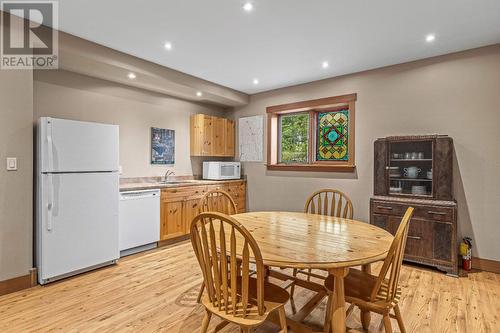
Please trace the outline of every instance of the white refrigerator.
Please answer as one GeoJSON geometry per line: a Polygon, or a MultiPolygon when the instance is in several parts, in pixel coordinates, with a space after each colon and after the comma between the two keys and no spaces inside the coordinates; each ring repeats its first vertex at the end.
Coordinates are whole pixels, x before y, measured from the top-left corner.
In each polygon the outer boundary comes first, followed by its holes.
{"type": "Polygon", "coordinates": [[[43,284],[116,262],[119,257],[119,228],[118,223],[119,201],[119,126],[113,125],[67,120],[44,117],[39,119],[37,131],[37,193],[36,232],[36,255],[39,283],[43,284]]]}

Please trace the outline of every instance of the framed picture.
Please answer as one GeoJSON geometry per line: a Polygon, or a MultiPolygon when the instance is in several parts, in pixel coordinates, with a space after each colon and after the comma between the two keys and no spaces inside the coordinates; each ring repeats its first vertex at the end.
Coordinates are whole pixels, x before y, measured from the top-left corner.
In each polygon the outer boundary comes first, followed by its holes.
{"type": "Polygon", "coordinates": [[[173,130],[157,128],[151,127],[151,164],[156,165],[167,165],[175,163],[175,131],[173,130]]]}

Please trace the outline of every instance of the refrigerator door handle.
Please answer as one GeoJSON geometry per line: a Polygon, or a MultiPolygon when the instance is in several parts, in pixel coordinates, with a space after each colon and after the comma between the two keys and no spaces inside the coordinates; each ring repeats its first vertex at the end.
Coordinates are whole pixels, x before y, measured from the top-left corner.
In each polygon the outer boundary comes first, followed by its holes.
{"type": "Polygon", "coordinates": [[[49,174],[48,175],[48,193],[47,214],[47,231],[51,231],[52,229],[52,218],[54,206],[54,196],[53,179],[53,175],[49,174]]]}
{"type": "Polygon", "coordinates": [[[47,147],[48,161],[48,165],[49,171],[53,171],[53,147],[52,130],[52,126],[50,121],[51,120],[47,121],[47,147]]]}

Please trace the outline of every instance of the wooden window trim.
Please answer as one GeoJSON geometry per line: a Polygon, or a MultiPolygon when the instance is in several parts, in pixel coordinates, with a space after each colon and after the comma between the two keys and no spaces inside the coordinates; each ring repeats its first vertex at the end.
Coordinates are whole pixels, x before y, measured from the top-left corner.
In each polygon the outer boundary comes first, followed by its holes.
{"type": "Polygon", "coordinates": [[[267,129],[267,170],[293,171],[314,171],[337,172],[353,172],[355,169],[355,103],[357,99],[357,94],[344,95],[279,105],[267,107],[266,112],[268,116],[267,129]],[[348,107],[349,111],[349,161],[316,161],[316,121],[315,116],[318,111],[331,111],[348,107]],[[309,162],[302,164],[292,164],[278,163],[279,159],[279,115],[291,113],[305,113],[310,112],[309,131],[309,162]]]}

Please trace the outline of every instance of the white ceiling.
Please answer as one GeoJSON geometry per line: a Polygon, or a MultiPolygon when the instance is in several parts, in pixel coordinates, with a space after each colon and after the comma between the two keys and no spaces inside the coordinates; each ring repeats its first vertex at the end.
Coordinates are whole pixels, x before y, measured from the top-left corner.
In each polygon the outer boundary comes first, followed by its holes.
{"type": "Polygon", "coordinates": [[[325,78],[429,57],[500,42],[500,0],[292,0],[253,0],[255,8],[250,14],[242,10],[242,0],[60,0],[59,26],[61,30],[129,54],[250,94],[325,78]],[[435,33],[437,39],[432,43],[425,43],[425,35],[435,33]],[[172,42],[174,48],[168,52],[163,46],[166,40],[172,42]],[[325,60],[330,62],[329,69],[323,69],[320,64],[325,60]],[[255,77],[261,82],[257,85],[251,83],[255,77]]]}

